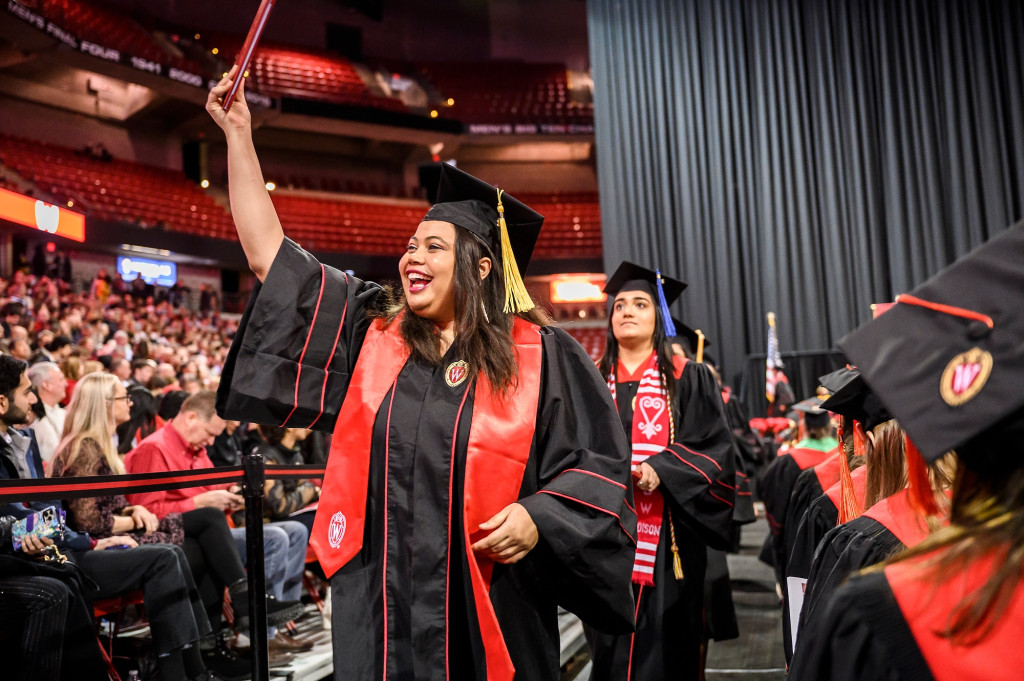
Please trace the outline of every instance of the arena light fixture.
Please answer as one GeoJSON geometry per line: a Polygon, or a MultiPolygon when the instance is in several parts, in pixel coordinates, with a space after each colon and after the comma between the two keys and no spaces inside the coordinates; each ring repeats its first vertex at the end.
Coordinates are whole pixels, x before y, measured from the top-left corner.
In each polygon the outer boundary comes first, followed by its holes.
{"type": "Polygon", "coordinates": [[[607,296],[603,291],[604,283],[604,275],[567,275],[554,278],[550,283],[550,302],[555,303],[569,303],[602,302],[606,300],[607,296]]]}

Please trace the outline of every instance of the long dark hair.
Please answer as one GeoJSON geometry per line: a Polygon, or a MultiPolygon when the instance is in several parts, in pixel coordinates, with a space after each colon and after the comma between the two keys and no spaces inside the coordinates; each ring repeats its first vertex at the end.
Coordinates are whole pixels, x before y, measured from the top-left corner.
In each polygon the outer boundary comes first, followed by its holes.
{"type": "MultiPolygon", "coordinates": [[[[665,333],[665,327],[662,314],[652,296],[652,305],[654,306],[656,319],[653,337],[653,345],[657,352],[657,364],[670,404],[674,404],[674,391],[676,382],[673,358],[675,354],[665,333]]],[[[607,379],[618,363],[618,342],[614,335],[612,324],[612,312],[609,316],[607,329],[605,350],[599,363],[599,369],[603,377],[607,379]]]]}
{"type": "MultiPolygon", "coordinates": [[[[512,316],[504,312],[505,287],[501,264],[482,241],[464,228],[455,225],[455,252],[454,285],[455,334],[453,343],[456,355],[467,360],[471,377],[483,372],[494,391],[504,394],[516,385],[518,377],[516,357],[511,334],[513,321],[512,316]],[[493,262],[489,275],[481,281],[479,277],[479,260],[486,257],[493,262]]],[[[400,325],[401,334],[411,353],[411,357],[436,366],[442,362],[435,325],[431,320],[420,317],[410,310],[400,290],[390,289],[391,301],[382,315],[389,326],[404,311],[400,325]]],[[[539,326],[549,326],[551,319],[540,307],[517,315],[539,326]]]]}

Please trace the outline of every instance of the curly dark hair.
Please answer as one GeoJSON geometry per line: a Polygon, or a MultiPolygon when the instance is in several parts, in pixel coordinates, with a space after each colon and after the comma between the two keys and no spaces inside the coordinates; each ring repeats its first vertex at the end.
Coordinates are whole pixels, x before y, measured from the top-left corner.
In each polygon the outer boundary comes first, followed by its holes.
{"type": "Polygon", "coordinates": [[[8,355],[0,355],[0,393],[8,398],[9,402],[12,398],[12,394],[21,382],[21,379],[28,366],[26,362],[8,355]]]}

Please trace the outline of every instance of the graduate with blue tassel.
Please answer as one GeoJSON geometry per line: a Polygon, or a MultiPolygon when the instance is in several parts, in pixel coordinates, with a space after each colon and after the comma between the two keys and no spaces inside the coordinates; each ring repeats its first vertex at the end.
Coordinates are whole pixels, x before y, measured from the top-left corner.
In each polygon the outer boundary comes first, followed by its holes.
{"type": "Polygon", "coordinates": [[[610,635],[590,629],[587,633],[592,652],[594,681],[698,679],[701,671],[700,653],[707,546],[724,549],[730,545],[735,491],[735,465],[733,443],[716,378],[707,366],[673,353],[670,340],[678,334],[668,308],[684,290],[687,284],[654,270],[625,261],[609,279],[605,289],[611,301],[606,349],[598,368],[607,382],[631,448],[632,485],[638,520],[638,541],[632,576],[636,610],[636,633],[625,635],[610,635]]]}

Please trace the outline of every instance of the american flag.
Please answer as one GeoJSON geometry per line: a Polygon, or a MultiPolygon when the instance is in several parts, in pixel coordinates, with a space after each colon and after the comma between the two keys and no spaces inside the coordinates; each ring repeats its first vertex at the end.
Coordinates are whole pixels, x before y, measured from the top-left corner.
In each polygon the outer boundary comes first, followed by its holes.
{"type": "Polygon", "coordinates": [[[777,336],[774,312],[769,312],[767,316],[769,326],[767,356],[766,357],[766,386],[765,390],[766,397],[769,403],[773,403],[776,395],[776,384],[778,380],[787,380],[781,369],[782,363],[777,336]]]}

